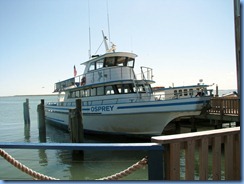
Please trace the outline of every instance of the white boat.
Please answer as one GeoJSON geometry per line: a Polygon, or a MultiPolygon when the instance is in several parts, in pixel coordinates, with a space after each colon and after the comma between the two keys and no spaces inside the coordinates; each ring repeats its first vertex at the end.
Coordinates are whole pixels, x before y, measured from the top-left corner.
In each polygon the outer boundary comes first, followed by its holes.
{"type": "MultiPolygon", "coordinates": [[[[109,49],[106,47],[107,52],[102,55],[98,55],[94,56],[87,61],[81,64],[85,66],[84,74],[56,83],[54,91],[64,95],[63,99],[56,102],[48,102],[45,106],[45,111],[46,119],[58,126],[68,128],[69,122],[69,108],[75,108],[75,101],[80,98],[82,101],[83,127],[85,131],[92,133],[126,134],[141,135],[161,135],[166,125],[175,119],[181,117],[189,117],[199,115],[204,108],[208,105],[213,92],[207,89],[208,85],[199,84],[190,86],[175,87],[167,88],[152,88],[151,84],[155,83],[153,80],[152,69],[147,67],[141,67],[141,73],[138,75],[135,74],[134,69],[136,54],[128,52],[115,52],[115,48],[109,49]]],[[[105,36],[103,41],[107,42],[105,36]]]]}

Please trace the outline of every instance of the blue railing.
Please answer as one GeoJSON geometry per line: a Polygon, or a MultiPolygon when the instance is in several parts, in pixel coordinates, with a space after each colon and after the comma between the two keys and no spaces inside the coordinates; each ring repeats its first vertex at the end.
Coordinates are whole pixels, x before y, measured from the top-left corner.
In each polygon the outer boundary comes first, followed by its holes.
{"type": "Polygon", "coordinates": [[[163,148],[161,144],[153,143],[20,143],[0,142],[0,148],[11,149],[46,149],[67,150],[91,150],[96,151],[107,150],[119,150],[124,151],[131,150],[135,150],[139,151],[140,150],[147,151],[148,153],[148,179],[151,180],[163,180],[164,178],[163,163],[163,148]]]}

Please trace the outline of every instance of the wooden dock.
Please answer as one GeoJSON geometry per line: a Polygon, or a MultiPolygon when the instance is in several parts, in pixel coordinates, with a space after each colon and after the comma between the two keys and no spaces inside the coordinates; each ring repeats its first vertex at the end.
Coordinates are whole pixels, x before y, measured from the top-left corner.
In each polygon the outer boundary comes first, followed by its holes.
{"type": "Polygon", "coordinates": [[[205,113],[199,116],[194,117],[196,118],[203,119],[215,120],[229,122],[240,122],[240,99],[237,97],[213,97],[210,102],[211,108],[205,113]]]}
{"type": "Polygon", "coordinates": [[[236,97],[213,97],[210,102],[210,104],[211,108],[207,110],[200,115],[191,117],[184,117],[178,118],[173,121],[166,126],[164,131],[163,134],[165,135],[181,133],[181,128],[190,128],[192,132],[196,132],[198,127],[209,127],[209,129],[216,128],[214,129],[222,128],[224,124],[228,123],[230,128],[234,123],[236,126],[240,126],[240,98],[236,97]]]}

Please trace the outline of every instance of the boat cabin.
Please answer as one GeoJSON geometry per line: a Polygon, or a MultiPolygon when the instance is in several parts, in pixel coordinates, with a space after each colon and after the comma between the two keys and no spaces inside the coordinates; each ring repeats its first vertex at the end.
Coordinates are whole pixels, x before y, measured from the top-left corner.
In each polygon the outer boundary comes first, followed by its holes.
{"type": "Polygon", "coordinates": [[[85,66],[84,74],[78,76],[64,81],[59,82],[55,84],[55,92],[69,90],[68,98],[75,98],[92,96],[107,95],[114,94],[137,93],[146,93],[151,92],[150,84],[153,83],[152,78],[152,69],[145,67],[141,68],[142,73],[140,76],[136,76],[133,69],[134,67],[136,54],[125,52],[115,52],[111,53],[107,53],[103,55],[99,56],[97,55],[93,58],[81,64],[85,66]],[[137,78],[142,77],[139,79],[137,78]]]}
{"type": "MultiPolygon", "coordinates": [[[[201,96],[209,95],[208,92],[207,87],[209,87],[209,85],[205,85],[201,84],[197,85],[188,86],[172,87],[166,88],[162,87],[158,88],[158,87],[153,88],[153,91],[157,98],[163,100],[172,99],[185,98],[201,96]]],[[[212,92],[211,90],[210,92],[212,92]]]]}
{"type": "Polygon", "coordinates": [[[100,56],[98,55],[93,56],[94,58],[88,61],[81,64],[86,66],[84,73],[87,73],[91,71],[97,70],[102,68],[111,67],[121,66],[134,68],[135,57],[137,57],[137,55],[132,53],[124,52],[115,52],[113,53],[107,53],[103,55],[100,56]]]}

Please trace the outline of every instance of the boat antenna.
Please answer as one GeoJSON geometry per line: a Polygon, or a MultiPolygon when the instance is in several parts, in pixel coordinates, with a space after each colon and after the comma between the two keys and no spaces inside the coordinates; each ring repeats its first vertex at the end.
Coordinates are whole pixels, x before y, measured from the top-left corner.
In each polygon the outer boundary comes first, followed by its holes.
{"type": "Polygon", "coordinates": [[[88,52],[89,56],[89,60],[91,57],[91,37],[90,24],[90,3],[89,2],[91,1],[88,0],[88,16],[89,30],[89,50],[88,52]]]}
{"type": "Polygon", "coordinates": [[[110,36],[110,28],[109,15],[108,2],[108,0],[106,1],[107,9],[107,16],[108,30],[108,34],[109,48],[110,46],[110,39],[111,41],[110,36]]]}

